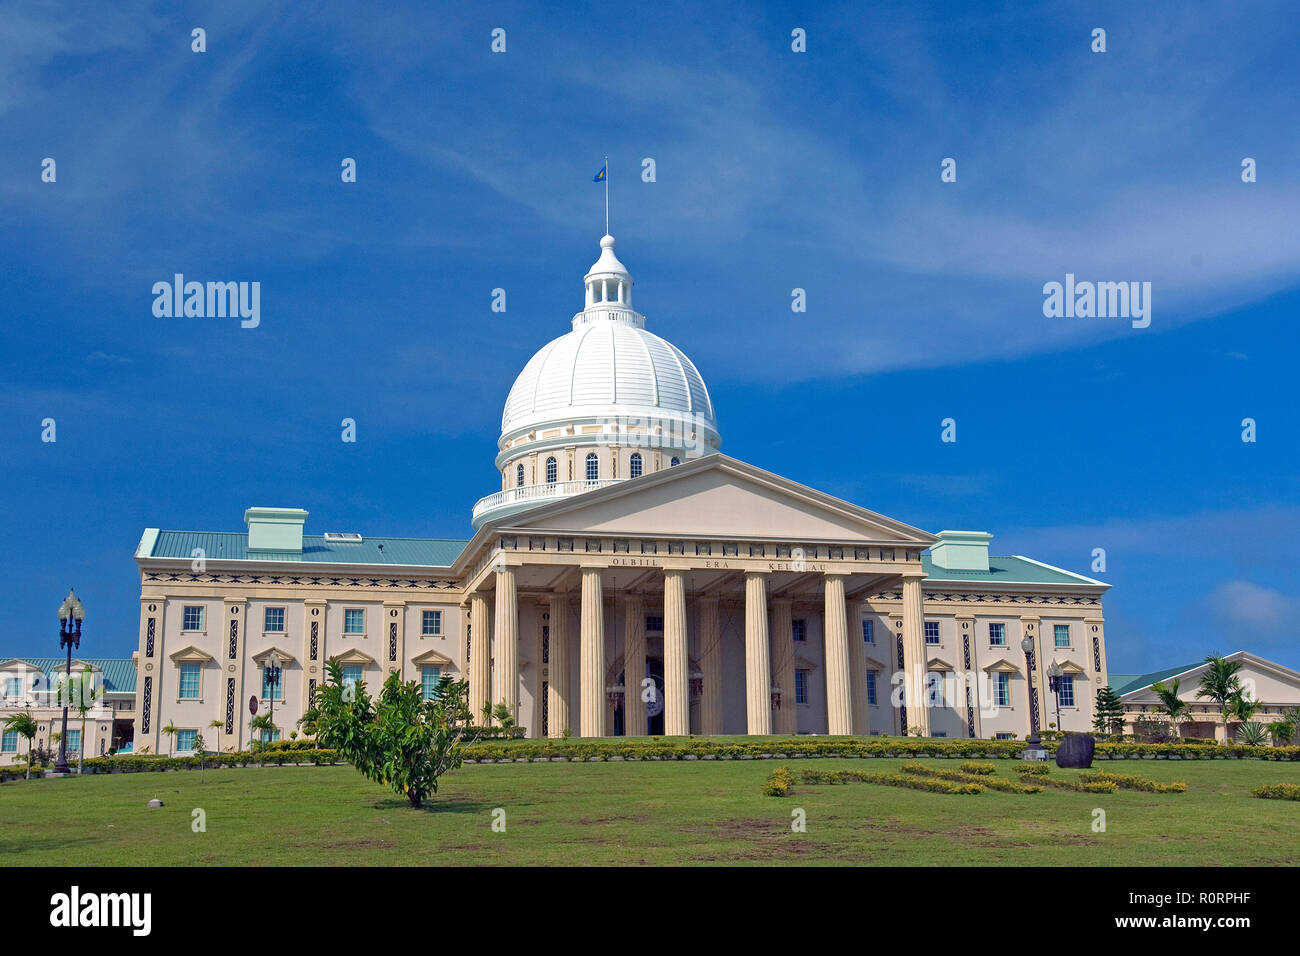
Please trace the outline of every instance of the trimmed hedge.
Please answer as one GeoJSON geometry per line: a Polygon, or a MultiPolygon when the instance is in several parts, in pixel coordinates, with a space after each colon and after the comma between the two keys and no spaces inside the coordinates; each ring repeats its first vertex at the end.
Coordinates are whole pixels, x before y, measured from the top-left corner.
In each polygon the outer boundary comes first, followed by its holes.
{"type": "Polygon", "coordinates": [[[903,772],[919,776],[932,777],[962,783],[976,783],[989,789],[1015,793],[1029,794],[1040,793],[1043,788],[1035,783],[1015,781],[987,775],[968,773],[958,770],[930,767],[916,763],[905,763],[902,768],[903,772]]]}
{"type": "Polygon", "coordinates": [[[972,761],[965,761],[960,766],[960,770],[965,773],[969,774],[984,775],[991,775],[996,772],[996,768],[994,764],[972,761]]]}
{"type": "Polygon", "coordinates": [[[1091,793],[1116,793],[1120,787],[1113,781],[1100,781],[1086,782],[1075,779],[1054,778],[1047,776],[1036,776],[1026,775],[1021,779],[1027,784],[1040,784],[1057,789],[1091,793]]]}
{"type": "Polygon", "coordinates": [[[782,797],[789,795],[793,787],[794,781],[794,775],[785,765],[776,768],[770,773],[762,791],[764,795],[782,797]]]}
{"type": "Polygon", "coordinates": [[[85,773],[140,772],[157,772],[173,770],[190,770],[231,767],[335,764],[342,761],[336,750],[298,748],[268,749],[254,753],[245,751],[219,754],[209,754],[201,758],[197,755],[180,757],[152,757],[136,755],[118,755],[110,757],[89,758],[85,762],[85,773]]]}
{"type": "Polygon", "coordinates": [[[1280,799],[1296,801],[1300,801],[1300,784],[1292,783],[1263,784],[1252,789],[1252,794],[1256,797],[1270,799],[1280,799]]]}
{"type": "Polygon", "coordinates": [[[1122,789],[1133,790],[1156,793],[1183,793],[1187,791],[1186,781],[1175,781],[1168,783],[1164,783],[1129,774],[1119,774],[1106,771],[1092,771],[1079,774],[1079,778],[1085,782],[1106,781],[1112,782],[1122,789]]]}
{"type": "Polygon", "coordinates": [[[1021,775],[1043,776],[1048,774],[1050,771],[1049,765],[1045,762],[1035,763],[1026,763],[1017,763],[1012,769],[1021,775]]]}

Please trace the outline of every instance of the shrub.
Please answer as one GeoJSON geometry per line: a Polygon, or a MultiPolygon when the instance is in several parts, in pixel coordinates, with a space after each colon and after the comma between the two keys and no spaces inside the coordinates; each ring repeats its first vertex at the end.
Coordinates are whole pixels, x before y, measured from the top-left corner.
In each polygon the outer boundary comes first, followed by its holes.
{"type": "Polygon", "coordinates": [[[907,763],[901,768],[904,772],[919,776],[937,778],[962,783],[975,783],[993,790],[1017,793],[1042,793],[1042,787],[1028,781],[1022,782],[980,774],[966,773],[960,770],[942,769],[915,763],[907,763]]]}
{"type": "Polygon", "coordinates": [[[1084,781],[1109,781],[1115,783],[1118,787],[1125,789],[1156,793],[1182,793],[1187,791],[1186,781],[1176,781],[1168,783],[1164,783],[1129,774],[1121,774],[1104,771],[1094,771],[1080,774],[1079,778],[1084,781]]]}
{"type": "Polygon", "coordinates": [[[994,774],[996,770],[995,765],[986,762],[966,761],[960,765],[960,770],[968,774],[989,775],[994,774]]]}
{"type": "Polygon", "coordinates": [[[788,767],[781,766],[774,769],[769,775],[762,791],[764,795],[782,797],[789,795],[793,787],[794,782],[794,776],[788,767]]]}
{"type": "Polygon", "coordinates": [[[1116,793],[1120,787],[1113,781],[1098,781],[1086,782],[1081,780],[1054,778],[1047,776],[1028,777],[1036,784],[1040,784],[1063,790],[1093,793],[1116,793]]]}
{"type": "Polygon", "coordinates": [[[1047,775],[1050,771],[1049,765],[1045,762],[1035,763],[1026,763],[1015,764],[1012,769],[1021,775],[1027,775],[1040,776],[1047,775]]]}
{"type": "Polygon", "coordinates": [[[1300,801],[1300,784],[1292,783],[1278,783],[1261,785],[1253,788],[1252,793],[1255,797],[1270,799],[1280,799],[1296,801],[1300,801]]]}

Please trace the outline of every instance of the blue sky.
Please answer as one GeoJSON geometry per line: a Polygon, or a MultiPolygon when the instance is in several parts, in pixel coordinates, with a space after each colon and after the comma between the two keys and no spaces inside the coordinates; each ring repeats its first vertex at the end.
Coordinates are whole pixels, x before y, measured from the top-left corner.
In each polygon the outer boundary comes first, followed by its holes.
{"type": "Polygon", "coordinates": [[[73,584],[88,607],[85,654],[128,655],[137,642],[139,582],[132,554],[144,526],[237,531],[249,504],[307,507],[309,531],[468,537],[471,503],[500,487],[492,464],[504,396],[530,354],[568,328],[603,227],[603,191],[590,180],[609,153],[614,232],[650,328],[690,354],[711,388],[727,453],[927,529],[991,530],[994,548],[1088,573],[1092,548],[1105,547],[1110,668],[1141,671],[1242,648],[1300,667],[1300,504],[1294,388],[1300,292],[1297,23],[1285,4],[862,5],[569,5],[540,14],[522,5],[117,4],[85,18],[80,6],[35,3],[0,16],[0,199],[4,321],[0,329],[0,432],[6,543],[0,562],[14,619],[0,654],[56,653],[55,607],[73,584]],[[242,330],[234,319],[156,319],[150,287],[179,271],[191,279],[260,281],[262,325],[242,330]],[[1042,285],[1070,272],[1083,279],[1152,282],[1153,321],[1044,318],[1042,285]],[[357,159],[358,182],[340,182],[342,157],[357,159]],[[340,442],[341,418],[357,420],[358,442],[340,442]],[[192,27],[207,30],[207,53],[190,52],[192,27]],[[1092,28],[1107,29],[1107,53],[1090,52],[1092,28]],[[957,443],[940,442],[942,418],[957,419],[957,443]],[[808,312],[791,313],[792,288],[807,289],[808,312]],[[944,157],[957,159],[957,183],[939,182],[944,157]],[[1242,418],[1257,419],[1258,442],[1240,441],[1242,418]],[[1257,160],[1258,182],[1241,182],[1242,157],[1257,160]],[[42,158],[56,158],[57,183],[41,183],[42,158]],[[790,51],[793,28],[807,30],[807,54],[790,51]],[[506,29],[506,53],[489,52],[494,27],[506,29]],[[507,289],[507,313],[489,311],[496,287],[507,289]],[[655,158],[657,182],[640,181],[642,158],[655,158]],[[45,417],[57,420],[57,443],[40,441],[45,417]]]}

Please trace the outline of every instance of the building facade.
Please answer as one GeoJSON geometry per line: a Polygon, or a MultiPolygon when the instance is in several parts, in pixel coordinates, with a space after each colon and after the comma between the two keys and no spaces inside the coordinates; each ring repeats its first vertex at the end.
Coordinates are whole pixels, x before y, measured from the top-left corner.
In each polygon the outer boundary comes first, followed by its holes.
{"type": "Polygon", "coordinates": [[[471,708],[502,704],[532,736],[815,733],[1025,737],[1033,719],[1067,729],[1090,730],[1095,691],[1107,681],[1102,582],[1020,556],[991,556],[988,532],[924,531],[724,455],[712,401],[696,367],[680,350],[648,331],[632,304],[632,280],[606,235],[597,261],[584,279],[585,302],[568,331],[539,350],[519,375],[507,398],[495,463],[502,487],[474,504],[469,540],[374,537],[358,533],[307,534],[305,510],[249,507],[243,532],[145,531],[136,553],[141,579],[136,748],[179,749],[216,719],[228,747],[249,743],[252,696],[285,733],[293,729],[335,658],[348,679],[376,688],[392,672],[428,684],[445,672],[468,682],[471,708]],[[1048,711],[1045,671],[1054,662],[1062,668],[1061,692],[1048,711]],[[282,661],[282,681],[274,688],[263,679],[270,659],[282,661]],[[176,745],[161,732],[168,723],[186,731],[176,745]]]}
{"type": "MultiPolygon", "coordinates": [[[[84,750],[85,757],[102,756],[111,751],[130,750],[133,740],[136,697],[136,660],[128,659],[74,658],[70,669],[76,679],[89,667],[94,698],[85,716],[83,741],[83,721],[79,710],[71,708],[68,717],[68,739],[64,744],[70,761],[84,750]]],[[[63,710],[59,694],[60,682],[64,679],[67,663],[65,658],[13,658],[0,661],[0,763],[14,763],[27,754],[28,741],[20,738],[16,732],[4,730],[6,719],[18,713],[29,712],[37,722],[37,735],[30,743],[37,748],[59,749],[53,734],[61,733],[63,710]]]]}

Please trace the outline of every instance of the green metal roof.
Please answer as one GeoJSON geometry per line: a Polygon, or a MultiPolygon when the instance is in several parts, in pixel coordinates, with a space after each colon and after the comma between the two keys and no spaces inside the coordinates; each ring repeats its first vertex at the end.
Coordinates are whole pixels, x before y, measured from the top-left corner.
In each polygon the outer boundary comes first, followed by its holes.
{"type": "Polygon", "coordinates": [[[1162,681],[1193,669],[1198,666],[1200,662],[1191,664],[1170,668],[1142,675],[1111,675],[1110,686],[1117,695],[1121,695],[1147,687],[1157,681],[1162,681]],[[1121,678],[1127,679],[1125,683],[1120,683],[1121,678]]]}
{"type": "Polygon", "coordinates": [[[1100,583],[1081,575],[1056,568],[1018,556],[989,556],[989,571],[953,570],[934,566],[931,555],[927,552],[922,554],[922,566],[927,576],[927,582],[960,582],[983,583],[994,585],[1005,584],[1041,584],[1096,585],[1100,583]]]}
{"type": "Polygon", "coordinates": [[[247,532],[192,532],[163,530],[159,532],[149,557],[192,560],[194,549],[201,549],[208,560],[244,560],[341,564],[449,567],[462,552],[469,540],[375,537],[366,537],[359,543],[326,541],[323,535],[303,535],[303,551],[296,552],[249,551],[247,532]]]}
{"type": "MultiPolygon", "coordinates": [[[[131,658],[97,658],[73,657],[73,674],[78,673],[77,662],[88,663],[101,670],[104,682],[104,689],[109,692],[122,693],[135,693],[137,677],[136,669],[131,658]]],[[[24,662],[46,674],[63,671],[67,663],[66,657],[23,657],[14,659],[24,662]]]]}

